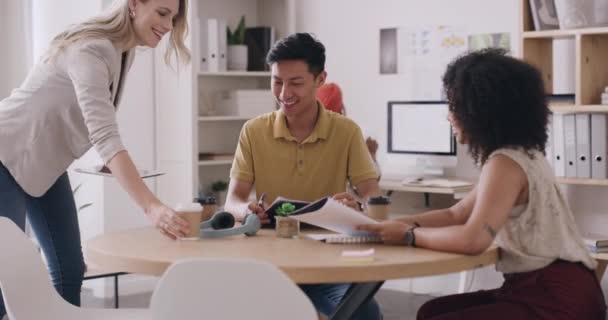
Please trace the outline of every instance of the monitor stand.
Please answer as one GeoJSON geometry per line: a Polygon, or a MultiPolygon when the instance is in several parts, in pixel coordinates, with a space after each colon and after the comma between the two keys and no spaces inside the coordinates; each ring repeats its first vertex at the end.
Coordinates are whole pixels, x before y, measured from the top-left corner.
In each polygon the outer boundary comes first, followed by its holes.
{"type": "Polygon", "coordinates": [[[416,168],[419,173],[420,177],[429,178],[429,177],[436,178],[443,177],[445,172],[443,167],[437,165],[433,165],[428,159],[420,158],[416,158],[416,168]]]}

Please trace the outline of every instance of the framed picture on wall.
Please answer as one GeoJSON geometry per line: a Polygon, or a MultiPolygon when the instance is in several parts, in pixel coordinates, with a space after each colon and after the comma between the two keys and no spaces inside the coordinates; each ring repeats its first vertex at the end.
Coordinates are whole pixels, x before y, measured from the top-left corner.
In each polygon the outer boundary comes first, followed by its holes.
{"type": "Polygon", "coordinates": [[[554,0],[529,0],[531,13],[533,19],[534,25],[536,31],[544,30],[557,29],[559,28],[559,22],[555,5],[554,0]]]}

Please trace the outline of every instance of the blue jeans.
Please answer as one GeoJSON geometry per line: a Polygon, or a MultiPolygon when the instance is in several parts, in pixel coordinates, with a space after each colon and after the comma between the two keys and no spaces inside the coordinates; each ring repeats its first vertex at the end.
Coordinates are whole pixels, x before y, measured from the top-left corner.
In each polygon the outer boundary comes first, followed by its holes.
{"type": "MultiPolygon", "coordinates": [[[[46,259],[53,284],[59,294],[67,301],[76,306],[80,305],[80,295],[85,267],[82,251],[77,213],[71,186],[66,172],[63,174],[45,194],[40,197],[33,197],[27,194],[17,183],[1,162],[0,165],[0,216],[8,217],[24,231],[26,215],[38,240],[46,259]]],[[[0,299],[0,319],[6,314],[2,299],[0,299]]]]}
{"type": "MultiPolygon", "coordinates": [[[[350,284],[343,283],[345,284],[326,284],[304,285],[299,286],[311,300],[318,312],[328,316],[332,314],[335,310],[350,286],[350,284]]],[[[381,320],[382,316],[380,309],[377,303],[373,298],[368,303],[360,308],[352,317],[353,320],[381,320]]]]}

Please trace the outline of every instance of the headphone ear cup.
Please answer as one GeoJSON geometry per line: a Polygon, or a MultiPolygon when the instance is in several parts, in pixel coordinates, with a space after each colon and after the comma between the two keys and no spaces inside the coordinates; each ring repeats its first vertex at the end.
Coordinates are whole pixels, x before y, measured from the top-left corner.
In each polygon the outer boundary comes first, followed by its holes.
{"type": "Polygon", "coordinates": [[[219,212],[215,214],[214,215],[211,222],[211,228],[215,230],[227,229],[233,227],[235,223],[235,219],[233,215],[228,212],[219,212]]]}
{"type": "Polygon", "coordinates": [[[243,226],[247,228],[246,229],[245,235],[248,236],[254,236],[261,227],[261,222],[259,218],[256,214],[247,214],[243,220],[243,226]]]}

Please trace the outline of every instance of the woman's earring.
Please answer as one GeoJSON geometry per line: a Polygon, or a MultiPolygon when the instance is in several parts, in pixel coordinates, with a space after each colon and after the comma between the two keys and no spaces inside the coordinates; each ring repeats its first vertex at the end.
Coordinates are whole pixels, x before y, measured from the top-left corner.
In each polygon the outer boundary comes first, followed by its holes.
{"type": "Polygon", "coordinates": [[[130,12],[130,17],[133,18],[135,17],[135,12],[136,11],[132,10],[130,12]]]}

